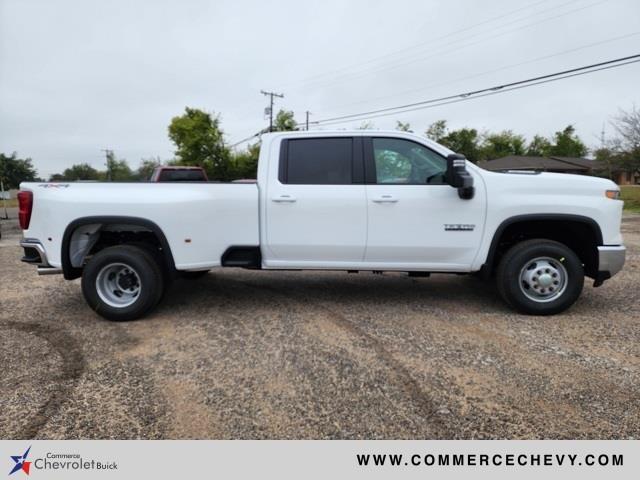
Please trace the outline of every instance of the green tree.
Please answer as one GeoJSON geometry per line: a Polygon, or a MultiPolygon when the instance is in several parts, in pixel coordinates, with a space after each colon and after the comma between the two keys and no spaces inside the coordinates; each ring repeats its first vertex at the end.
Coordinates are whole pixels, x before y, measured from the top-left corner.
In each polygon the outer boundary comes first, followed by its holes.
{"type": "Polygon", "coordinates": [[[448,132],[444,137],[440,138],[439,143],[450,149],[457,153],[463,154],[467,159],[475,163],[479,158],[479,136],[476,129],[463,128],[448,132]]]}
{"type": "Polygon", "coordinates": [[[614,149],[618,152],[614,159],[617,169],[633,174],[636,178],[640,177],[640,110],[634,104],[629,111],[621,110],[613,120],[612,123],[618,136],[613,140],[614,149]]]}
{"type": "Polygon", "coordinates": [[[485,135],[479,149],[479,157],[483,160],[490,160],[499,158],[510,155],[524,155],[525,151],[525,139],[522,135],[515,134],[510,130],[506,130],[498,133],[490,133],[485,135]]]}
{"type": "Polygon", "coordinates": [[[294,112],[280,109],[277,114],[274,122],[273,129],[275,131],[293,131],[297,129],[297,124],[294,118],[294,112]]]}
{"type": "Polygon", "coordinates": [[[425,132],[425,136],[430,139],[436,142],[440,142],[441,139],[446,136],[448,129],[446,120],[439,120],[434,122],[429,126],[425,132]]]}
{"type": "Polygon", "coordinates": [[[95,180],[95,181],[99,180],[101,176],[100,172],[86,163],[82,163],[80,164],[75,164],[64,170],[62,174],[55,174],[51,176],[50,180],[55,181],[64,181],[95,180]]]}
{"type": "Polygon", "coordinates": [[[595,169],[597,174],[613,180],[613,172],[618,168],[618,159],[615,152],[607,146],[603,146],[594,151],[595,161],[597,166],[595,169]]]}
{"type": "Polygon", "coordinates": [[[449,130],[447,124],[446,120],[438,120],[430,125],[425,132],[425,136],[430,139],[437,142],[455,152],[465,155],[466,158],[473,162],[477,162],[479,154],[479,137],[477,129],[463,128],[456,130],[449,130]]]}
{"type": "Polygon", "coordinates": [[[549,149],[548,155],[555,156],[578,157],[584,157],[587,153],[587,147],[575,133],[575,129],[572,125],[568,125],[565,129],[554,134],[553,143],[549,149]]]}
{"type": "Polygon", "coordinates": [[[397,121],[396,124],[396,130],[401,131],[408,132],[412,132],[411,127],[409,122],[404,123],[400,121],[397,121]]]}
{"type": "Polygon", "coordinates": [[[375,125],[374,122],[370,121],[363,121],[357,129],[362,130],[371,130],[375,129],[375,125]]]}
{"type": "Polygon", "coordinates": [[[552,146],[551,142],[546,138],[540,135],[535,135],[531,141],[528,145],[526,151],[526,156],[548,156],[552,146]]]}
{"type": "Polygon", "coordinates": [[[168,128],[169,137],[176,146],[175,155],[179,164],[204,167],[210,179],[215,180],[228,180],[231,176],[231,157],[229,149],[224,143],[223,132],[220,127],[219,117],[198,109],[186,107],[183,115],[174,117],[168,128]]]}
{"type": "Polygon", "coordinates": [[[248,148],[234,155],[233,159],[234,169],[234,178],[239,179],[253,179],[257,178],[257,172],[258,160],[260,149],[260,143],[258,142],[248,146],[248,148]]]}
{"type": "Polygon", "coordinates": [[[37,178],[37,173],[30,158],[22,159],[18,158],[15,151],[11,155],[7,155],[0,153],[0,179],[2,180],[5,189],[17,189],[20,183],[26,181],[35,181],[37,178]]]}
{"type": "Polygon", "coordinates": [[[156,168],[162,165],[162,163],[159,157],[143,159],[142,158],[140,166],[137,169],[134,176],[140,181],[149,181],[153,173],[156,168]]]}
{"type": "Polygon", "coordinates": [[[107,181],[121,182],[132,181],[134,178],[133,172],[125,159],[118,160],[113,152],[109,151],[107,154],[107,170],[102,176],[106,176],[107,181]]]}

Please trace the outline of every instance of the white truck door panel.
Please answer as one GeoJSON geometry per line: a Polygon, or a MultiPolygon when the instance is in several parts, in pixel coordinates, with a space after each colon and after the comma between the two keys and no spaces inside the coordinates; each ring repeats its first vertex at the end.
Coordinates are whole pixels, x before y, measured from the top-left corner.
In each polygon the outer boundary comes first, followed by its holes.
{"type": "Polygon", "coordinates": [[[276,260],[295,262],[313,262],[317,261],[342,262],[362,262],[366,240],[366,207],[364,185],[278,185],[269,196],[267,208],[267,233],[268,245],[276,260]]]}
{"type": "Polygon", "coordinates": [[[437,270],[457,269],[470,267],[476,255],[481,239],[484,220],[484,197],[477,194],[472,200],[463,200],[458,197],[457,190],[447,185],[367,185],[369,220],[369,230],[365,261],[373,263],[406,264],[437,270]]]}
{"type": "Polygon", "coordinates": [[[367,223],[365,187],[363,183],[352,183],[355,176],[362,175],[362,153],[360,139],[345,136],[339,137],[283,140],[281,155],[268,167],[271,177],[265,197],[266,254],[263,259],[267,267],[288,267],[327,268],[362,262],[366,243],[367,223]],[[356,157],[360,163],[360,171],[356,172],[353,165],[356,157]]]}
{"type": "Polygon", "coordinates": [[[484,185],[478,175],[473,173],[476,190],[474,198],[467,200],[459,198],[457,189],[445,184],[446,159],[424,145],[406,139],[376,137],[365,140],[365,164],[367,168],[368,235],[365,262],[383,268],[399,269],[403,268],[439,271],[464,271],[470,269],[481,242],[485,218],[486,201],[484,185]]]}

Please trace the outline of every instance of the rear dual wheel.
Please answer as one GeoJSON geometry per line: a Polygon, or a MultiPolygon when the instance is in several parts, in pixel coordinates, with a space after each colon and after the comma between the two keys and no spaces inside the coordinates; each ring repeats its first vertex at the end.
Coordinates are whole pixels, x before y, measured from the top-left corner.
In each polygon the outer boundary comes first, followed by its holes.
{"type": "Polygon", "coordinates": [[[162,269],[154,255],[144,248],[130,245],[119,245],[106,248],[93,256],[84,269],[82,277],[82,292],[89,306],[100,315],[107,319],[115,321],[125,321],[141,318],[156,306],[162,296],[164,288],[164,281],[162,269]]]}

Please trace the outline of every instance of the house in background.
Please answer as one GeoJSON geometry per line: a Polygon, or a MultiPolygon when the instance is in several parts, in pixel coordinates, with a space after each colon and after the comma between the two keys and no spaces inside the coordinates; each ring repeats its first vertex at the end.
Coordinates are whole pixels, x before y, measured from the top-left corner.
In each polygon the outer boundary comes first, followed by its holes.
{"type": "Polygon", "coordinates": [[[621,185],[640,185],[640,176],[639,176],[633,172],[616,170],[612,172],[612,179],[616,184],[621,185]]]}
{"type": "Polygon", "coordinates": [[[489,171],[515,171],[519,170],[579,174],[592,174],[597,164],[592,160],[583,158],[563,157],[546,157],[518,156],[512,155],[493,160],[478,162],[478,166],[489,171]]]}

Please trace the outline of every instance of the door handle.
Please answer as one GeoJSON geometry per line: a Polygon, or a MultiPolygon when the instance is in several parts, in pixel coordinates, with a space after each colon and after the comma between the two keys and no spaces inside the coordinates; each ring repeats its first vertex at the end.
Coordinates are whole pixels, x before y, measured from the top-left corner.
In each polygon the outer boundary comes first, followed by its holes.
{"type": "Polygon", "coordinates": [[[285,194],[272,198],[272,201],[278,203],[292,203],[296,202],[296,198],[290,195],[285,194]]]}
{"type": "Polygon", "coordinates": [[[381,195],[381,196],[373,198],[372,202],[377,203],[397,203],[398,201],[399,200],[391,195],[381,195]]]}

